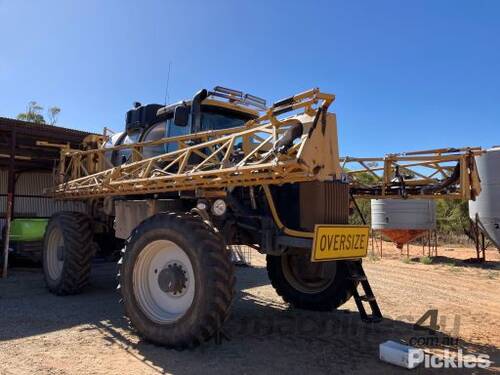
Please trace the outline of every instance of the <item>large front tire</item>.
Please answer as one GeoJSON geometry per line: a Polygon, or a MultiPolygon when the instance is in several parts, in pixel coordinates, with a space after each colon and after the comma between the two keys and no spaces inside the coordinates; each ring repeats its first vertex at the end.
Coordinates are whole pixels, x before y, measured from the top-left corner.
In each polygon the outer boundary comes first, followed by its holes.
{"type": "Polygon", "coordinates": [[[200,219],[189,214],[161,213],[145,220],[134,231],[125,246],[120,268],[119,282],[126,315],[142,337],[152,342],[172,348],[182,349],[196,346],[212,337],[221,326],[228,316],[234,293],[235,277],[230,255],[221,238],[214,230],[200,219]]]}
{"type": "Polygon", "coordinates": [[[348,269],[345,261],[312,263],[306,255],[285,254],[281,256],[267,256],[267,269],[269,278],[278,295],[282,297],[284,301],[297,308],[318,311],[330,311],[339,307],[351,298],[356,282],[350,279],[348,269]]]}
{"type": "Polygon", "coordinates": [[[88,284],[91,267],[91,261],[94,254],[92,243],[93,235],[91,221],[87,215],[76,212],[61,212],[56,214],[50,219],[45,233],[42,259],[44,275],[49,291],[57,295],[67,295],[80,293],[84,287],[88,284]]]}

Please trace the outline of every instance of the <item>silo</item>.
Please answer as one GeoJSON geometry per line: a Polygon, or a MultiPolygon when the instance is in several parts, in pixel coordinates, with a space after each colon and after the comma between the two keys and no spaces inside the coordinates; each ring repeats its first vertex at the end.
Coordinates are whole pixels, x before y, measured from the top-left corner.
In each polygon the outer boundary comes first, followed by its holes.
{"type": "Polygon", "coordinates": [[[472,220],[476,222],[476,216],[479,220],[478,225],[482,228],[489,238],[494,242],[496,247],[500,249],[500,147],[496,147],[486,151],[484,154],[476,158],[476,162],[481,183],[481,192],[475,201],[469,201],[469,215],[472,220]]]}
{"type": "Polygon", "coordinates": [[[427,232],[436,228],[436,205],[434,200],[426,200],[380,199],[371,199],[371,226],[373,230],[378,230],[391,239],[400,249],[405,244],[427,232]]]}

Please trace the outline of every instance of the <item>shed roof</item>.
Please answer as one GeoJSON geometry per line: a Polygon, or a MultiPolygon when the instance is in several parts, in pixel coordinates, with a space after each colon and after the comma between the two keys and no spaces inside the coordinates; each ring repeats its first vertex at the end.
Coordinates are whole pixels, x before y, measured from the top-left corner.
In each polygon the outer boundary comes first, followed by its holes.
{"type": "Polygon", "coordinates": [[[9,164],[11,145],[11,135],[14,130],[16,135],[15,160],[15,168],[17,171],[26,170],[51,170],[55,165],[59,159],[59,148],[45,146],[37,144],[38,141],[44,141],[53,144],[65,144],[69,143],[72,148],[80,148],[84,138],[92,133],[77,130],[58,126],[28,122],[15,119],[0,117],[0,169],[7,168],[9,164]]]}

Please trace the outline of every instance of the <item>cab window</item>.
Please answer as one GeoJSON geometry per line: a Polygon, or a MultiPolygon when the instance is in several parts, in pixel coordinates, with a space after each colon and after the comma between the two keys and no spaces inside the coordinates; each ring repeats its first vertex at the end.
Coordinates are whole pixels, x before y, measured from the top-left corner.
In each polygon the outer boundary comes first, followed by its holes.
{"type": "Polygon", "coordinates": [[[220,109],[204,108],[201,114],[201,124],[202,130],[217,130],[228,129],[243,126],[251,118],[247,115],[236,112],[230,111],[225,111],[220,109]]]}
{"type": "MultiPolygon", "coordinates": [[[[183,126],[185,127],[175,125],[173,119],[169,119],[168,122],[168,137],[172,137],[185,135],[189,134],[189,131],[190,127],[188,126],[183,126]]],[[[178,146],[177,142],[172,142],[167,145],[168,149],[168,153],[174,151],[178,149],[178,146]]],[[[190,120],[187,122],[190,123],[190,120]]]]}

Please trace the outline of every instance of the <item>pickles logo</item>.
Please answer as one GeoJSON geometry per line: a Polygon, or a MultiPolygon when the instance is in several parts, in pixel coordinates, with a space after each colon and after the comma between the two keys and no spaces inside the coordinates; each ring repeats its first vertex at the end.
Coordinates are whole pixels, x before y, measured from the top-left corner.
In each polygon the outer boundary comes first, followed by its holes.
{"type": "MultiPolygon", "coordinates": [[[[457,347],[459,343],[460,316],[455,316],[451,330],[441,337],[437,335],[439,330],[443,334],[446,330],[446,316],[441,315],[438,320],[438,309],[430,309],[423,314],[416,322],[413,328],[417,331],[427,331],[428,335],[411,337],[409,341],[409,345],[414,345],[420,347],[448,347],[452,346],[457,347]]],[[[423,362],[425,368],[465,368],[469,369],[476,368],[488,368],[492,363],[488,354],[464,354],[462,349],[458,348],[456,354],[448,349],[444,349],[442,355],[430,353],[425,353],[421,350],[415,349],[410,349],[408,359],[409,365],[414,367],[423,362]]]]}
{"type": "Polygon", "coordinates": [[[412,368],[423,362],[425,368],[465,368],[469,369],[476,368],[488,368],[491,364],[489,355],[485,354],[476,354],[478,355],[468,354],[464,355],[462,349],[459,348],[456,355],[447,349],[444,350],[442,355],[427,354],[420,350],[410,350],[408,360],[409,368],[412,368]]]}

